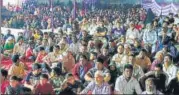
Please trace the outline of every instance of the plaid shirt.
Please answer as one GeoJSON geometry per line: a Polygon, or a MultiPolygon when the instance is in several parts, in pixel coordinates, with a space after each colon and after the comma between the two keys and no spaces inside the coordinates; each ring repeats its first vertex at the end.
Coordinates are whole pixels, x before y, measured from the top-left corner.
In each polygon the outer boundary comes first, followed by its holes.
{"type": "Polygon", "coordinates": [[[100,86],[96,85],[97,84],[93,81],[89,83],[88,86],[79,94],[86,94],[90,92],[91,90],[92,93],[90,94],[105,94],[110,95],[111,93],[111,89],[110,85],[106,84],[108,83],[104,83],[100,86]]]}

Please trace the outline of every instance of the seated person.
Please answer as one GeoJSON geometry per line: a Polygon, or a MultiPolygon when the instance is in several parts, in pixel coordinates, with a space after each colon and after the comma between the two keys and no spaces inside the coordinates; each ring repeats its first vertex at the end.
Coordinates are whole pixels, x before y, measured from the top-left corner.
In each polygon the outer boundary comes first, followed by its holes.
{"type": "Polygon", "coordinates": [[[139,81],[143,90],[145,89],[145,80],[148,78],[152,78],[156,81],[155,86],[156,84],[156,89],[163,93],[164,93],[164,92],[166,88],[168,77],[163,71],[163,67],[162,64],[156,64],[154,70],[155,71],[151,71],[147,73],[139,79],[139,81]]]}
{"type": "Polygon", "coordinates": [[[6,41],[3,49],[4,51],[4,53],[8,54],[8,55],[13,53],[14,43],[14,39],[11,37],[9,37],[6,41]]]}
{"type": "Polygon", "coordinates": [[[131,64],[127,64],[124,66],[124,70],[123,75],[119,76],[116,81],[115,86],[115,94],[141,94],[142,92],[141,88],[138,81],[133,77],[132,76],[133,70],[133,66],[131,64]]]}
{"type": "Polygon", "coordinates": [[[32,69],[32,71],[31,72],[27,74],[27,76],[25,80],[24,86],[31,89],[33,92],[34,88],[40,80],[41,70],[41,65],[39,64],[33,64],[32,69]]]}
{"type": "Polygon", "coordinates": [[[59,93],[61,89],[60,88],[64,80],[64,76],[62,75],[61,68],[57,67],[54,67],[51,72],[50,75],[50,82],[53,86],[55,88],[53,88],[56,94],[60,94],[59,93]]]}
{"type": "Polygon", "coordinates": [[[10,68],[9,70],[9,74],[10,76],[14,75],[12,76],[17,76],[21,78],[23,78],[25,75],[25,70],[27,70],[27,66],[23,63],[20,62],[19,55],[13,55],[12,58],[13,63],[10,68]]]}
{"type": "Polygon", "coordinates": [[[139,65],[143,70],[145,74],[148,70],[149,70],[151,65],[151,61],[149,57],[147,55],[147,51],[144,49],[142,49],[139,54],[139,55],[136,56],[136,64],[139,65]]]}
{"type": "Polygon", "coordinates": [[[27,59],[31,61],[35,61],[36,57],[35,59],[35,54],[33,52],[34,47],[34,43],[31,41],[30,40],[29,45],[26,51],[25,52],[25,59],[27,59]]]}
{"type": "Polygon", "coordinates": [[[164,93],[162,93],[156,89],[156,87],[153,79],[151,78],[149,78],[145,81],[146,89],[143,93],[142,91],[142,94],[149,95],[160,95],[164,93]]]}
{"type": "Polygon", "coordinates": [[[95,72],[95,81],[91,81],[88,85],[80,94],[88,94],[90,90],[92,93],[90,94],[106,94],[110,95],[111,93],[111,89],[110,85],[104,82],[104,76],[103,72],[98,70],[98,71],[95,72]]]}
{"type": "Polygon", "coordinates": [[[43,63],[43,60],[42,59],[48,54],[45,52],[45,48],[44,47],[40,47],[39,50],[39,52],[36,59],[35,63],[43,63]]]}
{"type": "Polygon", "coordinates": [[[10,79],[10,84],[6,89],[5,94],[10,95],[8,94],[12,95],[14,94],[18,95],[23,94],[23,91],[21,86],[20,85],[19,78],[16,76],[12,76],[10,79]]]}
{"type": "Polygon", "coordinates": [[[95,72],[98,70],[100,70],[107,75],[105,77],[105,82],[109,82],[110,78],[110,74],[109,70],[105,67],[104,67],[103,63],[104,63],[103,59],[99,57],[98,59],[97,57],[97,60],[95,64],[96,64],[95,67],[91,68],[85,75],[85,79],[88,83],[89,82],[93,81],[95,77],[94,78],[95,72]]]}
{"type": "Polygon", "coordinates": [[[13,55],[17,54],[21,56],[24,56],[25,55],[26,45],[24,42],[23,37],[22,36],[18,38],[18,41],[15,45],[13,51],[13,55]]]}
{"type": "Polygon", "coordinates": [[[42,61],[46,63],[51,67],[53,63],[58,63],[59,61],[59,57],[60,53],[59,55],[60,47],[57,45],[53,47],[53,52],[48,53],[42,60],[44,60],[42,61]]]}
{"type": "Polygon", "coordinates": [[[118,68],[116,67],[116,63],[114,61],[110,61],[112,62],[109,64],[109,67],[111,78],[109,82],[109,83],[112,87],[112,90],[114,90],[115,84],[117,77],[119,77],[119,75],[123,75],[122,74],[118,68]]]}
{"type": "Polygon", "coordinates": [[[26,87],[22,87],[23,93],[25,95],[32,95],[32,93],[31,89],[30,89],[26,87]]]}
{"type": "Polygon", "coordinates": [[[75,95],[80,93],[84,87],[83,86],[81,82],[75,80],[74,76],[70,73],[69,72],[66,76],[66,77],[62,85],[60,95],[75,95]]]}
{"type": "Polygon", "coordinates": [[[54,93],[52,84],[48,83],[49,78],[47,74],[42,74],[40,77],[40,82],[36,85],[34,90],[34,94],[52,94],[53,95],[54,93]]]}
{"type": "Polygon", "coordinates": [[[72,73],[76,80],[79,80],[83,82],[85,81],[84,78],[85,74],[89,71],[88,70],[92,68],[92,64],[90,63],[85,55],[81,55],[80,58],[79,63],[75,64],[74,69],[73,67],[73,72],[72,73]]]}
{"type": "Polygon", "coordinates": [[[0,94],[5,94],[5,91],[7,87],[9,84],[9,82],[7,78],[8,74],[8,71],[4,69],[1,69],[1,93],[0,94]]]}
{"type": "Polygon", "coordinates": [[[179,70],[177,73],[177,77],[176,77],[170,81],[170,82],[167,88],[167,94],[171,94],[176,95],[179,93],[179,70]]]}

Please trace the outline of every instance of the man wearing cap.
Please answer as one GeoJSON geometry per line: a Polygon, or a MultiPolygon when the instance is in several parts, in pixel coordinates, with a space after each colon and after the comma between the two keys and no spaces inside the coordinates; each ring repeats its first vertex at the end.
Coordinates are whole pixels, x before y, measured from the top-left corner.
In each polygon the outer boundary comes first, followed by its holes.
{"type": "Polygon", "coordinates": [[[145,89],[145,83],[146,79],[151,78],[153,78],[155,81],[156,89],[163,93],[165,92],[168,79],[168,78],[167,74],[163,72],[163,68],[162,64],[156,64],[153,71],[150,71],[144,75],[139,79],[139,81],[143,90],[145,89]]]}
{"type": "Polygon", "coordinates": [[[41,65],[39,64],[33,64],[32,69],[32,71],[26,75],[28,76],[26,77],[24,86],[31,89],[33,91],[35,86],[36,86],[40,79],[41,71],[41,65]]]}
{"type": "Polygon", "coordinates": [[[146,90],[143,92],[141,93],[147,95],[152,95],[150,94],[155,95],[162,95],[164,93],[162,93],[156,89],[156,86],[154,80],[155,79],[149,78],[145,81],[146,88],[145,86],[146,90]]]}

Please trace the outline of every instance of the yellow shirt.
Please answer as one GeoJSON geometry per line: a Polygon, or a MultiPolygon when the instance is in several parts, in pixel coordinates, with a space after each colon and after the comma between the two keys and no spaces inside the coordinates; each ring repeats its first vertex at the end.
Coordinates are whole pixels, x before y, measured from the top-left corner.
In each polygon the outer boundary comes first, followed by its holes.
{"type": "Polygon", "coordinates": [[[40,35],[36,33],[34,35],[35,40],[39,39],[40,37],[40,35]]]}
{"type": "Polygon", "coordinates": [[[19,63],[19,66],[17,66],[14,64],[10,67],[9,71],[9,75],[18,76],[19,77],[23,77],[25,74],[25,67],[23,63],[19,63]]]}

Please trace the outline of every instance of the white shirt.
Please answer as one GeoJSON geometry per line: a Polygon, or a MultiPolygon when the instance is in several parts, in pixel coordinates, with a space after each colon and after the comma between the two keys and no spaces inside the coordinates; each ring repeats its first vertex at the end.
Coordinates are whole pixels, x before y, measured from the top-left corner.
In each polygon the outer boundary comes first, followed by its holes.
{"type": "Polygon", "coordinates": [[[90,35],[93,35],[96,31],[97,25],[95,24],[91,24],[88,29],[90,35]]]}
{"type": "Polygon", "coordinates": [[[133,31],[130,27],[127,31],[126,36],[126,42],[131,43],[129,44],[133,44],[135,42],[133,40],[137,38],[138,40],[140,37],[140,35],[138,30],[137,29],[133,29],[133,31]]]}
{"type": "Polygon", "coordinates": [[[125,75],[122,75],[118,77],[115,84],[115,91],[116,91],[122,94],[133,94],[135,91],[137,94],[141,94],[142,92],[141,88],[138,81],[134,78],[133,77],[127,82],[124,76],[125,75]]]}
{"type": "Polygon", "coordinates": [[[152,95],[150,94],[155,95],[163,95],[163,93],[161,93],[161,92],[157,90],[157,91],[152,93],[147,91],[142,92],[142,94],[147,95],[152,95]]]}
{"type": "Polygon", "coordinates": [[[168,83],[174,78],[175,78],[177,74],[177,70],[178,71],[176,66],[172,64],[166,69],[164,65],[163,66],[163,71],[167,74],[169,78],[168,79],[168,83]]]}
{"type": "Polygon", "coordinates": [[[143,39],[144,43],[146,44],[150,43],[148,44],[155,44],[157,40],[157,35],[156,31],[152,30],[150,32],[147,28],[144,32],[143,39]]]}
{"type": "Polygon", "coordinates": [[[71,51],[71,52],[76,54],[79,53],[80,43],[74,43],[76,44],[72,43],[71,43],[68,50],[71,51]]]}
{"type": "Polygon", "coordinates": [[[174,17],[176,18],[174,18],[175,20],[174,24],[178,24],[179,22],[179,18],[174,17]]]}

